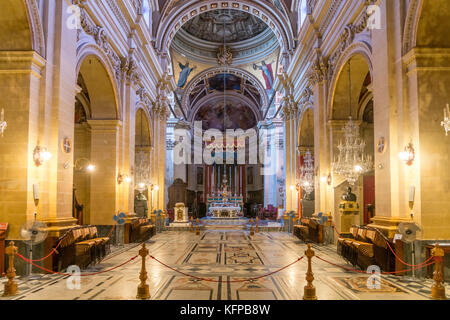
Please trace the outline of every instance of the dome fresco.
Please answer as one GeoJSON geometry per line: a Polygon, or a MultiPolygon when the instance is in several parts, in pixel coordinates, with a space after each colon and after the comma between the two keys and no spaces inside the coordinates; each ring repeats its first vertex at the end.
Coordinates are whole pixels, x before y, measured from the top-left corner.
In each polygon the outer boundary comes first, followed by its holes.
{"type": "Polygon", "coordinates": [[[201,14],[188,21],[183,27],[184,30],[191,35],[202,40],[218,43],[232,43],[239,42],[251,39],[259,35],[268,29],[268,25],[258,18],[248,13],[237,10],[227,9],[222,9],[220,10],[215,10],[201,14]]]}

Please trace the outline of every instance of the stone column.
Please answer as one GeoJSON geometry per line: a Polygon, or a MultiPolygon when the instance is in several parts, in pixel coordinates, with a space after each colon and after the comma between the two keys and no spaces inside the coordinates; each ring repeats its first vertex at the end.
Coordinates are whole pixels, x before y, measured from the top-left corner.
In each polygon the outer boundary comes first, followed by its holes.
{"type": "Polygon", "coordinates": [[[8,239],[15,240],[20,238],[20,227],[28,220],[32,219],[35,208],[33,200],[33,184],[39,184],[41,201],[38,217],[49,217],[50,205],[56,207],[56,190],[55,185],[51,191],[45,182],[48,175],[56,176],[56,165],[54,159],[38,168],[33,161],[33,150],[39,144],[48,148],[47,140],[39,139],[40,102],[40,93],[41,73],[46,63],[44,59],[35,52],[10,52],[0,51],[0,95],[6,98],[0,107],[5,109],[5,119],[8,125],[3,137],[0,137],[0,220],[9,223],[8,239]]]}
{"type": "Polygon", "coordinates": [[[117,183],[117,179],[119,168],[119,130],[122,125],[121,121],[115,120],[88,120],[91,130],[91,161],[96,166],[96,170],[91,177],[91,214],[87,223],[100,226],[107,226],[113,224],[113,216],[120,209],[119,204],[119,188],[117,183]]]}
{"type": "Polygon", "coordinates": [[[292,143],[290,134],[291,130],[290,111],[286,105],[283,110],[284,114],[284,122],[285,158],[285,165],[286,179],[285,183],[286,187],[286,198],[285,207],[286,211],[292,211],[292,193],[290,188],[292,184],[292,177],[291,173],[292,171],[291,160],[292,156],[291,152],[291,145],[292,143]]]}
{"type": "Polygon", "coordinates": [[[416,158],[413,164],[409,167],[402,162],[400,168],[403,172],[405,181],[400,191],[405,195],[401,198],[406,198],[400,205],[400,212],[402,216],[408,216],[410,212],[408,195],[410,186],[415,186],[415,203],[413,208],[415,221],[422,226],[421,240],[438,240],[450,238],[450,168],[449,164],[450,146],[450,138],[446,137],[444,129],[440,124],[444,117],[444,108],[450,101],[448,90],[450,86],[450,49],[415,48],[404,57],[404,62],[407,67],[408,89],[408,118],[410,130],[409,136],[404,136],[404,144],[411,142],[415,148],[416,158]]]}

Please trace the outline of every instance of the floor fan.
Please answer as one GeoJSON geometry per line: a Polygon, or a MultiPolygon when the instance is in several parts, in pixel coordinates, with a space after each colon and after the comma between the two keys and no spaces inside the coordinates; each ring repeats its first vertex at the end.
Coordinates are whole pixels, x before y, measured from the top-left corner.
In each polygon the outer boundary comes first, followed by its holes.
{"type": "MultiPolygon", "coordinates": [[[[417,231],[421,231],[420,227],[414,222],[406,222],[404,223],[400,223],[398,226],[398,233],[402,235],[401,241],[402,239],[402,241],[411,245],[412,265],[415,265],[415,246],[414,242],[416,239],[416,235],[417,231]]],[[[413,266],[412,269],[412,277],[415,278],[415,271],[413,266]]]]}
{"type": "MultiPolygon", "coordinates": [[[[23,241],[27,244],[28,252],[28,259],[32,261],[33,259],[33,252],[34,246],[39,244],[43,242],[47,238],[48,232],[47,226],[45,223],[37,221],[35,213],[34,221],[29,221],[22,225],[20,232],[23,241]]],[[[33,266],[30,262],[28,265],[27,276],[28,280],[38,280],[43,277],[40,275],[33,274],[33,266]]]]}

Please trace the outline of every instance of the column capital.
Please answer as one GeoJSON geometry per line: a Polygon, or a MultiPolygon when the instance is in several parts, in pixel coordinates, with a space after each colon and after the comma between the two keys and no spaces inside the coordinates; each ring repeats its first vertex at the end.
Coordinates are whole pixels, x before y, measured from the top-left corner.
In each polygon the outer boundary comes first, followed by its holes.
{"type": "Polygon", "coordinates": [[[31,74],[38,78],[41,78],[41,73],[46,64],[46,60],[34,51],[0,51],[0,74],[8,73],[15,74],[20,73],[27,74],[31,74]]]}
{"type": "Polygon", "coordinates": [[[122,121],[118,120],[87,120],[88,123],[91,128],[91,130],[100,131],[117,131],[121,126],[122,128],[122,121]]]}

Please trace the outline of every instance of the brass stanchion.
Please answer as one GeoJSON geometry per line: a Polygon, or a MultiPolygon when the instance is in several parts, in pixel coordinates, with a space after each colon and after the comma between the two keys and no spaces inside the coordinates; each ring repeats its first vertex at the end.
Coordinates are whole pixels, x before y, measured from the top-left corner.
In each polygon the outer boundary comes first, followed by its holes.
{"type": "Polygon", "coordinates": [[[16,270],[14,266],[14,258],[15,256],[18,252],[18,248],[14,246],[14,242],[11,241],[5,251],[6,255],[10,256],[9,257],[9,267],[6,275],[8,279],[4,286],[4,292],[3,297],[9,297],[14,296],[18,294],[18,288],[17,284],[14,280],[14,279],[16,275],[16,270]]]}
{"type": "Polygon", "coordinates": [[[250,236],[254,236],[255,233],[254,232],[253,225],[254,221],[252,217],[251,219],[250,234],[250,236]]]}
{"type": "Polygon", "coordinates": [[[192,215],[190,219],[191,220],[190,231],[192,234],[194,231],[194,219],[192,215]]]}
{"type": "Polygon", "coordinates": [[[200,225],[199,227],[200,221],[198,217],[197,220],[197,224],[196,231],[196,235],[200,235],[200,225]]]}
{"type": "Polygon", "coordinates": [[[259,217],[256,217],[256,227],[255,232],[258,233],[259,233],[259,217]]]}
{"type": "Polygon", "coordinates": [[[433,278],[435,282],[431,289],[431,298],[439,300],[446,300],[445,287],[443,286],[444,278],[442,268],[443,261],[444,255],[444,251],[437,242],[435,246],[431,253],[434,258],[435,264],[435,271],[433,274],[433,278]]]}
{"type": "Polygon", "coordinates": [[[312,265],[311,261],[315,254],[311,247],[311,244],[308,244],[308,248],[305,252],[306,257],[307,255],[308,261],[308,269],[306,275],[307,284],[304,288],[304,295],[303,300],[317,300],[316,291],[316,289],[313,284],[314,279],[314,275],[312,271],[312,265]]]}
{"type": "Polygon", "coordinates": [[[142,265],[140,275],[140,283],[137,290],[137,297],[135,298],[142,300],[149,300],[150,298],[149,285],[146,284],[146,280],[148,279],[146,270],[146,266],[145,261],[146,257],[149,253],[148,249],[146,249],[146,245],[144,242],[142,248],[139,252],[139,254],[142,258],[142,265]]]}

